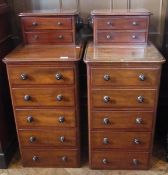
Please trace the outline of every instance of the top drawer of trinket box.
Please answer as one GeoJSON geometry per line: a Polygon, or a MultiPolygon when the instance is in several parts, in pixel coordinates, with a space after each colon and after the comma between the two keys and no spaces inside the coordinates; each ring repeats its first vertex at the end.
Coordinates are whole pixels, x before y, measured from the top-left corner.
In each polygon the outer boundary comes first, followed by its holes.
{"type": "Polygon", "coordinates": [[[71,30],[72,28],[72,24],[73,18],[69,17],[23,17],[22,19],[24,30],[28,31],[33,30],[71,30]]]}
{"type": "Polygon", "coordinates": [[[109,29],[124,30],[146,30],[148,28],[149,18],[150,17],[142,16],[143,17],[135,16],[105,16],[101,16],[99,17],[95,17],[94,21],[95,25],[95,27],[99,30],[109,29]]]}

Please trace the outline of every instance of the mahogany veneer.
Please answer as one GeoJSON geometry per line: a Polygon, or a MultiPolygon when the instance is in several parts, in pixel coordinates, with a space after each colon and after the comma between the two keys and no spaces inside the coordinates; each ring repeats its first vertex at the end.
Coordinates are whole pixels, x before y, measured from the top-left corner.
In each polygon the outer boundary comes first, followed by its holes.
{"type": "Polygon", "coordinates": [[[96,46],[92,43],[89,43],[86,49],[84,60],[87,65],[88,98],[89,134],[89,163],[91,168],[96,169],[149,169],[151,164],[150,159],[152,153],[153,139],[155,125],[156,113],[160,79],[161,65],[165,61],[156,48],[151,44],[147,45],[147,47],[139,46],[96,46]]]}
{"type": "Polygon", "coordinates": [[[80,128],[79,124],[80,116],[79,112],[78,79],[78,63],[82,54],[82,46],[80,45],[59,46],[49,45],[26,45],[19,47],[9,54],[4,60],[6,64],[8,73],[8,78],[9,80],[15,118],[23,166],[44,167],[80,167],[80,128]]]}
{"type": "Polygon", "coordinates": [[[148,37],[149,23],[151,13],[148,11],[144,9],[130,9],[126,10],[124,9],[120,10],[116,9],[111,9],[113,10],[94,10],[91,12],[93,19],[94,39],[94,43],[97,45],[105,44],[106,45],[118,45],[125,44],[134,45],[132,44],[146,45],[148,41],[148,37]]]}
{"type": "Polygon", "coordinates": [[[32,11],[28,11],[23,13],[18,14],[21,18],[22,29],[24,44],[54,44],[58,45],[63,44],[75,44],[77,39],[76,30],[76,21],[78,14],[78,12],[74,10],[49,10],[51,11],[43,10],[36,10],[32,11]]]}

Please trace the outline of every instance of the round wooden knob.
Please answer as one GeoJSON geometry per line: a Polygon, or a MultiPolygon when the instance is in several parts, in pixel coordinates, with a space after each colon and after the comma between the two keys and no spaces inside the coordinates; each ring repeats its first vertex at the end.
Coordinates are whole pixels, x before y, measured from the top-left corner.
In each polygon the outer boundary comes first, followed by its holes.
{"type": "Polygon", "coordinates": [[[20,79],[23,80],[27,80],[28,79],[28,75],[23,73],[23,74],[20,75],[20,79]]]}
{"type": "Polygon", "coordinates": [[[24,98],[25,101],[30,101],[31,100],[31,96],[29,95],[25,95],[24,98]]]}

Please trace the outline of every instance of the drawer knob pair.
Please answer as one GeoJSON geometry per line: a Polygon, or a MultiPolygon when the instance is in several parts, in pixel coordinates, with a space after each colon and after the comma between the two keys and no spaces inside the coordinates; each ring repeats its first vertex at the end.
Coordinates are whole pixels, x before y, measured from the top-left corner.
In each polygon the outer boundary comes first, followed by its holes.
{"type": "Polygon", "coordinates": [[[59,139],[61,143],[65,142],[65,137],[63,136],[62,135],[59,139]]]}
{"type": "Polygon", "coordinates": [[[64,123],[65,119],[64,116],[60,116],[58,120],[59,120],[59,123],[64,123]]]}
{"type": "Polygon", "coordinates": [[[110,79],[110,75],[106,74],[105,74],[103,78],[104,78],[105,81],[109,81],[110,79]]]}
{"type": "Polygon", "coordinates": [[[30,143],[34,143],[36,141],[36,137],[32,136],[29,138],[30,142],[30,143]]]}
{"type": "Polygon", "coordinates": [[[57,80],[61,80],[63,77],[64,76],[60,73],[57,73],[55,76],[55,77],[57,80]]]}
{"type": "Polygon", "coordinates": [[[24,73],[20,75],[20,79],[23,80],[27,80],[28,79],[28,75],[24,73]]]}
{"type": "Polygon", "coordinates": [[[36,22],[32,22],[32,26],[38,26],[38,23],[36,22]]]}
{"type": "Polygon", "coordinates": [[[103,120],[103,124],[107,125],[110,124],[110,120],[108,118],[104,118],[103,120]]]}
{"type": "Polygon", "coordinates": [[[139,145],[141,144],[141,141],[140,140],[135,138],[133,141],[134,144],[139,145]]]}

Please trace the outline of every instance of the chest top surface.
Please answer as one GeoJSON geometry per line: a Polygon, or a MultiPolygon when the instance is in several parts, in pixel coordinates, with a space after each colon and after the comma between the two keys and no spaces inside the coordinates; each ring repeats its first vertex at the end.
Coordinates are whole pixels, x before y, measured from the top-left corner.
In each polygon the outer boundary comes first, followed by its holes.
{"type": "Polygon", "coordinates": [[[34,16],[38,17],[36,16],[47,16],[45,17],[50,16],[73,16],[78,14],[78,11],[76,10],[67,10],[61,9],[63,10],[58,9],[55,9],[51,10],[32,10],[23,12],[19,14],[20,17],[24,17],[28,16],[29,17],[34,16]]]}
{"type": "Polygon", "coordinates": [[[110,10],[106,9],[102,10],[104,9],[100,10],[94,10],[90,13],[94,16],[101,15],[105,15],[116,16],[114,15],[119,16],[117,15],[122,16],[127,16],[125,15],[132,16],[136,16],[134,15],[139,16],[137,15],[143,16],[147,16],[151,15],[151,12],[145,9],[112,9],[110,10]]]}
{"type": "Polygon", "coordinates": [[[4,58],[4,62],[6,63],[15,62],[28,62],[32,61],[41,62],[47,62],[45,61],[52,62],[72,62],[79,61],[81,57],[82,50],[82,46],[80,45],[60,46],[62,45],[57,46],[53,45],[26,45],[24,46],[20,46],[18,47],[4,58]]]}
{"type": "Polygon", "coordinates": [[[130,46],[96,46],[92,43],[90,43],[87,48],[86,50],[84,61],[87,63],[93,63],[100,62],[104,63],[108,62],[115,63],[138,63],[136,62],[145,63],[151,63],[149,62],[161,63],[165,62],[165,59],[164,58],[156,48],[153,44],[149,44],[147,47],[139,46],[134,46],[136,47],[130,46]]]}

